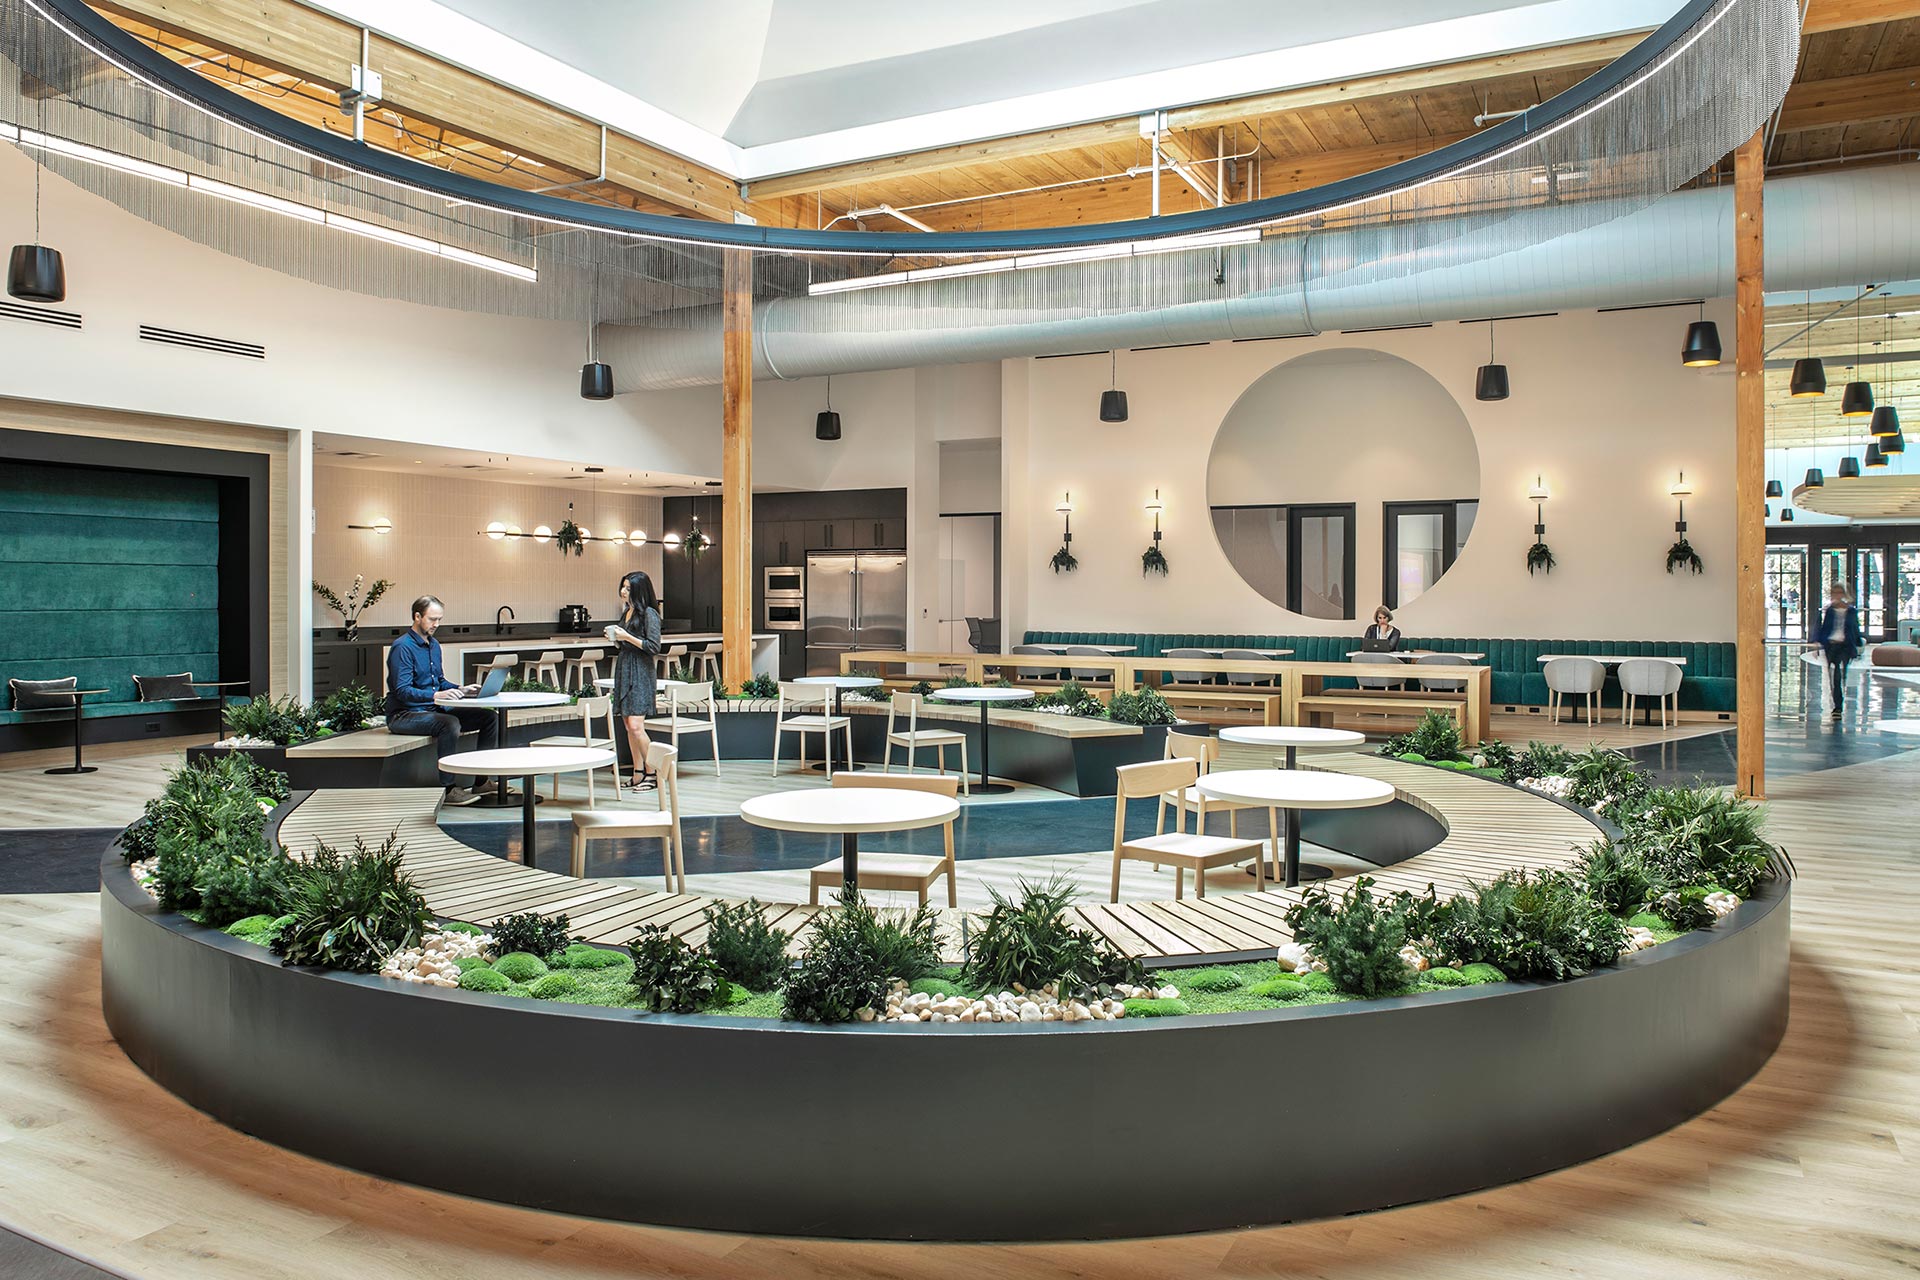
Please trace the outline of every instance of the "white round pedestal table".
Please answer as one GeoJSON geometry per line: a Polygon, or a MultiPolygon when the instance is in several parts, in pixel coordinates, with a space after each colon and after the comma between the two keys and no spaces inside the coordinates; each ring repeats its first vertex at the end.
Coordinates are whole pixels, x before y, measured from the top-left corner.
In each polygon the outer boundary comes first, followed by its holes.
{"type": "MultiPolygon", "coordinates": [[[[491,711],[494,715],[498,748],[506,748],[508,744],[509,711],[516,708],[533,708],[564,705],[572,701],[568,694],[531,691],[497,693],[489,697],[450,698],[443,694],[435,699],[437,707],[473,707],[491,711]]],[[[479,802],[484,807],[509,807],[514,803],[503,775],[498,779],[494,795],[479,802]]],[[[462,772],[457,770],[443,770],[447,772],[462,772]]],[[[537,795],[531,803],[538,803],[537,795]]]]}
{"type": "Polygon", "coordinates": [[[523,860],[528,867],[536,866],[535,806],[537,801],[535,782],[538,776],[583,771],[605,767],[615,763],[615,753],[604,748],[526,746],[515,748],[499,748],[453,754],[440,758],[439,768],[450,773],[478,776],[498,776],[504,791],[505,778],[511,775],[522,778],[523,860]]]}
{"type": "MultiPolygon", "coordinates": [[[[792,683],[819,686],[828,686],[834,688],[833,715],[837,718],[843,716],[842,697],[847,689],[870,689],[882,685],[883,681],[877,677],[850,675],[797,677],[792,683]]],[[[851,759],[851,748],[849,744],[849,759],[846,766],[849,771],[863,771],[865,766],[851,759]]],[[[826,761],[820,761],[809,767],[815,771],[830,772],[826,761]]]]}
{"type": "Polygon", "coordinates": [[[1299,862],[1300,811],[1307,809],[1344,809],[1376,806],[1390,802],[1396,794],[1391,784],[1370,778],[1316,770],[1228,770],[1201,775],[1196,784],[1200,792],[1208,797],[1239,802],[1284,811],[1287,817],[1284,851],[1284,886],[1293,887],[1299,883],[1301,870],[1299,862]]]}
{"type": "MultiPolygon", "coordinates": [[[[1354,750],[1365,745],[1365,734],[1349,730],[1295,726],[1230,726],[1218,731],[1217,737],[1224,742],[1284,749],[1284,762],[1280,767],[1289,770],[1297,769],[1299,752],[1317,753],[1354,750]]],[[[1297,871],[1309,881],[1331,877],[1331,869],[1317,863],[1308,863],[1297,871]]],[[[1283,880],[1283,870],[1277,860],[1264,869],[1267,877],[1277,883],[1283,880]]],[[[1277,835],[1274,813],[1269,810],[1270,831],[1277,835]]],[[[1256,868],[1250,865],[1246,869],[1246,875],[1256,876],[1256,868]]]]}
{"type": "Polygon", "coordinates": [[[1007,688],[987,687],[960,687],[935,690],[931,696],[937,699],[954,702],[974,702],[980,706],[980,720],[979,781],[969,788],[971,795],[990,795],[1005,794],[1015,790],[1011,785],[990,782],[988,709],[991,705],[1030,700],[1034,696],[1031,691],[1007,688]]]}
{"type": "Polygon", "coordinates": [[[1879,731],[1905,735],[1920,736],[1920,719],[1897,719],[1893,720],[1881,720],[1874,723],[1873,727],[1879,731]]]}
{"type": "Polygon", "coordinates": [[[740,815],[749,823],[774,830],[841,834],[844,884],[850,890],[857,887],[858,839],[859,833],[910,830],[939,825],[959,814],[958,800],[923,792],[886,789],[846,788],[775,792],[741,802],[740,815]]]}

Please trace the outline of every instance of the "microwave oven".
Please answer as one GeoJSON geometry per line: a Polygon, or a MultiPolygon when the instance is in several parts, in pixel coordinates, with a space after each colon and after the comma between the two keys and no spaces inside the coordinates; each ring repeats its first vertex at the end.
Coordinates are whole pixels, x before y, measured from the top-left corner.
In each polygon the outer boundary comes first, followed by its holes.
{"type": "Polygon", "coordinates": [[[768,566],[763,569],[764,593],[769,598],[777,596],[801,596],[804,591],[805,566],[768,566]]]}
{"type": "Polygon", "coordinates": [[[798,600],[780,600],[769,598],[764,604],[766,628],[771,631],[805,631],[804,603],[798,600]]]}

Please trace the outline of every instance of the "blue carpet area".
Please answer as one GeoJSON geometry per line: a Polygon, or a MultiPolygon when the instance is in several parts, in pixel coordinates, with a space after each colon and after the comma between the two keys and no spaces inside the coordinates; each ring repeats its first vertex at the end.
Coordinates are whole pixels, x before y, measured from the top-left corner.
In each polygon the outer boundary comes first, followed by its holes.
{"type": "Polygon", "coordinates": [[[43,829],[0,829],[0,894],[21,894],[95,892],[100,886],[99,869],[102,856],[117,835],[119,828],[51,828],[43,829]]]}

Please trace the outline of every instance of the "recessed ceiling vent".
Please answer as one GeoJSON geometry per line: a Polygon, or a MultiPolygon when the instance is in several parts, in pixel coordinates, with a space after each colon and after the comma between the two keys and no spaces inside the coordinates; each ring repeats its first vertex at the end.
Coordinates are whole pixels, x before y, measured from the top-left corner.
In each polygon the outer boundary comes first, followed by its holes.
{"type": "Polygon", "coordinates": [[[174,330],[144,324],[139,327],[139,336],[142,340],[255,359],[264,359],[266,354],[264,345],[174,330]]]}
{"type": "Polygon", "coordinates": [[[322,450],[315,451],[334,457],[360,460],[374,458],[380,456],[373,453],[343,449],[330,451],[322,450]]]}
{"type": "Polygon", "coordinates": [[[42,306],[29,306],[9,301],[0,300],[0,317],[34,323],[78,330],[82,328],[82,317],[80,313],[47,308],[42,306]]]}
{"type": "Polygon", "coordinates": [[[469,464],[443,464],[449,469],[456,469],[474,472],[495,472],[504,470],[504,468],[485,464],[471,463],[469,464]]]}

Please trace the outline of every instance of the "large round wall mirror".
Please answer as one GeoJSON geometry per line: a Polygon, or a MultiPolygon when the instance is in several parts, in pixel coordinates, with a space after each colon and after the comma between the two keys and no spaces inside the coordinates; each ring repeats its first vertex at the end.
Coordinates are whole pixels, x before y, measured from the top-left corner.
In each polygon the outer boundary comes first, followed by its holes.
{"type": "Polygon", "coordinates": [[[1330,349],[1305,354],[1263,375],[1231,406],[1213,443],[1206,490],[1219,543],[1239,575],[1268,600],[1295,613],[1318,619],[1369,619],[1377,603],[1400,609],[1435,587],[1464,548],[1474,525],[1479,491],[1479,458],[1471,428],[1459,404],[1432,375],[1400,357],[1369,349],[1330,349]]]}

